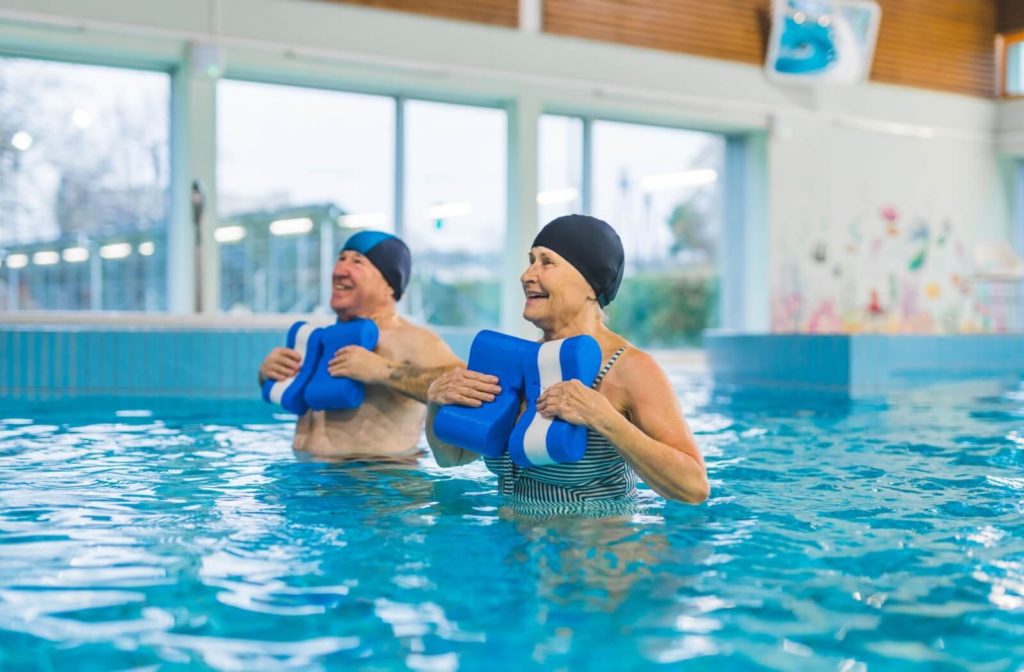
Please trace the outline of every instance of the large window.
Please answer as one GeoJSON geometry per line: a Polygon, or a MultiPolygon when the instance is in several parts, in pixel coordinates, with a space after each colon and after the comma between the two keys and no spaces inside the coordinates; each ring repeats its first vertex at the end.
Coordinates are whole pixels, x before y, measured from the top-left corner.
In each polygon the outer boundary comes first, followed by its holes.
{"type": "Polygon", "coordinates": [[[1024,96],[1024,32],[1020,32],[1000,37],[1003,48],[1001,53],[1002,69],[1001,94],[1010,97],[1024,96]]]}
{"type": "Polygon", "coordinates": [[[507,149],[507,121],[503,110],[409,100],[405,108],[405,144],[406,185],[404,235],[413,252],[413,281],[408,294],[408,309],[413,316],[436,325],[483,327],[496,327],[500,320],[501,259],[505,248],[507,149]]]}
{"type": "Polygon", "coordinates": [[[297,313],[329,309],[330,271],[341,243],[352,232],[365,227],[397,232],[413,250],[413,276],[403,302],[406,313],[431,324],[453,326],[496,326],[499,319],[500,258],[504,246],[506,197],[506,116],[503,110],[411,100],[403,104],[403,171],[396,171],[397,101],[393,98],[226,80],[218,85],[218,204],[220,219],[215,235],[220,253],[222,310],[297,313]],[[396,173],[403,174],[401,221],[395,221],[396,173]]]}
{"type": "Polygon", "coordinates": [[[227,80],[218,84],[218,205],[220,221],[215,234],[220,252],[222,309],[234,312],[306,312],[329,309],[330,273],[342,241],[359,227],[394,231],[395,102],[393,98],[227,80]]]}
{"type": "Polygon", "coordinates": [[[638,343],[657,346],[697,344],[704,329],[716,324],[718,301],[717,251],[722,219],[720,178],[723,172],[725,141],[720,135],[675,129],[607,121],[586,121],[569,117],[546,116],[541,119],[539,217],[541,225],[554,217],[581,208],[609,222],[621,234],[626,254],[626,280],[608,311],[612,327],[638,343]],[[590,194],[582,194],[585,174],[589,176],[590,194]]]}
{"type": "Polygon", "coordinates": [[[697,342],[703,329],[716,323],[718,284],[716,251],[721,225],[721,212],[719,179],[723,172],[725,145],[723,137],[712,134],[631,124],[598,121],[593,124],[592,213],[614,225],[622,238],[626,253],[626,279],[618,297],[609,310],[612,327],[643,343],[654,345],[678,345],[697,342]]]}
{"type": "MultiPolygon", "coordinates": [[[[217,202],[215,237],[220,264],[219,289],[222,310],[229,312],[328,312],[331,272],[341,243],[354,231],[369,228],[398,232],[413,250],[413,279],[403,301],[403,312],[432,325],[480,328],[500,325],[501,284],[516,281],[502,276],[506,241],[508,122],[504,109],[234,80],[217,82],[216,152],[217,202]]],[[[166,73],[0,57],[0,309],[167,310],[170,76],[166,73]]],[[[695,343],[703,329],[715,323],[724,139],[714,134],[547,114],[539,119],[538,213],[541,224],[568,212],[590,212],[609,221],[622,235],[627,255],[627,281],[609,312],[613,327],[649,346],[695,343]]]]}
{"type": "Polygon", "coordinates": [[[168,74],[3,57],[0,61],[0,308],[10,310],[55,309],[166,310],[166,243],[169,170],[168,144],[170,81],[168,74]]]}

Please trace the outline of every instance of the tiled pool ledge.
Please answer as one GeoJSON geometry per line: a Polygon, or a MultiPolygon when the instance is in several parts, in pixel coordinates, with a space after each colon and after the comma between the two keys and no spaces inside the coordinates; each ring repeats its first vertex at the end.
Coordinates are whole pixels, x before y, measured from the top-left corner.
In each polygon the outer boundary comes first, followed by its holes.
{"type": "Polygon", "coordinates": [[[1011,379],[1024,376],[1024,334],[904,335],[853,334],[847,335],[765,334],[744,334],[710,331],[705,336],[709,365],[715,382],[748,387],[827,392],[856,396],[881,393],[950,381],[1003,378],[1011,379]]]}
{"type": "MultiPolygon", "coordinates": [[[[283,344],[288,325],[303,316],[232,317],[132,316],[106,314],[56,321],[51,314],[49,322],[42,316],[3,317],[0,321],[0,399],[46,400],[86,395],[132,397],[250,398],[258,396],[257,372],[260,362],[272,348],[283,344]]],[[[458,355],[465,358],[475,330],[438,329],[458,355]]]]}

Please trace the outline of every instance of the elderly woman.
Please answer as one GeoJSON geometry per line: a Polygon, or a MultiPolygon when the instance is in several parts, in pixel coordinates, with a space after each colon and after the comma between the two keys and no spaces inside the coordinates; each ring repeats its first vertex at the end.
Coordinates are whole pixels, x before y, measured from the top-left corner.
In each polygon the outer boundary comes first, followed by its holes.
{"type": "MultiPolygon", "coordinates": [[[[635,495],[638,477],[663,497],[697,504],[707,499],[709,487],[702,455],[685,420],[670,381],[655,360],[606,327],[603,310],[614,298],[623,277],[624,256],[620,238],[606,222],[589,216],[571,215],[552,220],[536,237],[529,253],[529,265],[520,277],[526,300],[522,317],[543,331],[543,342],[586,334],[596,339],[601,348],[604,364],[591,389],[574,380],[547,387],[538,400],[537,411],[546,418],[557,418],[589,428],[585,457],[579,462],[522,468],[513,463],[507,453],[497,458],[485,458],[486,466],[498,476],[501,493],[523,500],[558,503],[629,498],[635,495]]],[[[451,404],[478,407],[493,400],[500,391],[496,377],[458,368],[435,379],[428,391],[427,437],[438,464],[444,467],[470,463],[480,455],[442,442],[433,434],[433,420],[440,405],[451,404]]]]}

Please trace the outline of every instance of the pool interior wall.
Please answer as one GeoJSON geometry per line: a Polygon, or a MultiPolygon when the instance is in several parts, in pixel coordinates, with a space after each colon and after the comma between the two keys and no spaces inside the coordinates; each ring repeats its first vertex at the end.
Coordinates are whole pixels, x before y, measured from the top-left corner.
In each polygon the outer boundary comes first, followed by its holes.
{"type": "MultiPolygon", "coordinates": [[[[0,399],[44,400],[78,396],[181,397],[209,399],[235,399],[257,395],[257,372],[259,364],[272,348],[284,345],[286,327],[186,327],[182,328],[79,325],[36,325],[0,324],[0,399]]],[[[466,357],[472,334],[461,330],[445,330],[442,335],[459,356],[466,357]]]]}
{"type": "MultiPolygon", "coordinates": [[[[46,400],[80,396],[181,397],[204,399],[236,399],[257,396],[256,373],[260,362],[272,348],[283,345],[289,318],[277,319],[280,324],[252,326],[212,320],[208,324],[193,318],[173,327],[173,319],[137,326],[123,319],[111,318],[111,324],[0,323],[0,399],[46,400]]],[[[706,336],[707,362],[716,385],[848,397],[871,396],[945,382],[972,379],[1012,379],[1024,375],[1024,334],[995,334],[928,336],[853,334],[846,335],[744,334],[710,331],[706,336]]],[[[459,357],[466,358],[475,329],[437,329],[459,357]]]]}
{"type": "Polygon", "coordinates": [[[855,397],[883,394],[956,381],[989,379],[1011,381],[1024,374],[1024,333],[927,335],[895,334],[751,334],[711,331],[705,337],[709,364],[716,383],[743,387],[792,392],[824,393],[855,397]]]}

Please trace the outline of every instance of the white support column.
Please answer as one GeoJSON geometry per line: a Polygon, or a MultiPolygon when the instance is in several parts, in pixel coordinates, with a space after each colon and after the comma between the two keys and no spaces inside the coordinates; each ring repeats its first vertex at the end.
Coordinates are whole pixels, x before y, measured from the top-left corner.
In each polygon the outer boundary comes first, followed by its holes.
{"type": "Polygon", "coordinates": [[[519,27],[522,32],[536,34],[542,32],[543,28],[543,0],[519,0],[519,27]]]}
{"type": "Polygon", "coordinates": [[[721,328],[748,332],[764,332],[770,328],[770,288],[769,255],[770,245],[767,196],[767,138],[763,133],[729,137],[726,146],[723,214],[724,222],[719,264],[721,277],[721,328]]]}
{"type": "Polygon", "coordinates": [[[522,94],[508,110],[508,190],[506,235],[502,269],[501,314],[501,328],[503,332],[532,338],[537,332],[522,319],[523,294],[519,278],[525,266],[529,247],[538,230],[536,194],[538,189],[538,126],[542,108],[538,99],[522,94]]]}
{"type": "Polygon", "coordinates": [[[217,224],[216,188],[216,79],[196,63],[193,50],[189,48],[180,67],[173,75],[172,116],[172,160],[170,216],[168,236],[168,310],[175,313],[196,313],[196,248],[191,197],[192,183],[198,179],[202,185],[204,196],[202,239],[201,295],[204,313],[218,312],[219,308],[219,252],[213,234],[217,224]]]}

